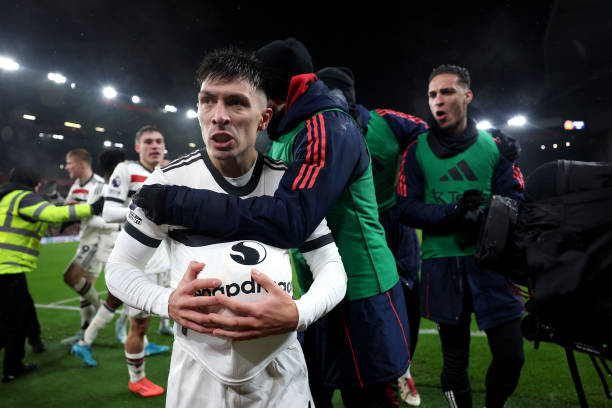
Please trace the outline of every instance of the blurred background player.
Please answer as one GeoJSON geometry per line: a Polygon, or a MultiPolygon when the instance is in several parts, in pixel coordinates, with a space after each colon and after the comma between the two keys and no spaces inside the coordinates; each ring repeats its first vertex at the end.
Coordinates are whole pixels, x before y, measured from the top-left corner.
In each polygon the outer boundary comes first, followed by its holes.
{"type": "MultiPolygon", "coordinates": [[[[102,265],[95,259],[98,243],[105,231],[88,225],[89,220],[83,219],[80,224],[79,233],[79,244],[75,256],[65,270],[63,275],[65,283],[80,295],[80,313],[81,319],[80,328],[76,336],[65,339],[61,342],[71,344],[82,338],[84,332],[97,310],[100,304],[99,296],[95,289],[95,282],[102,269],[102,265]]],[[[67,152],[65,169],[74,182],[65,199],[65,204],[86,203],[89,193],[104,184],[104,179],[92,171],[92,157],[86,149],[78,148],[67,152]]]]}
{"type": "MultiPolygon", "coordinates": [[[[147,125],[139,129],[136,134],[134,147],[139,156],[139,161],[125,161],[117,165],[111,176],[104,203],[103,217],[106,222],[125,222],[128,215],[131,198],[142,185],[154,169],[164,161],[165,147],[164,137],[157,128],[147,125]]],[[[145,397],[160,395],[164,392],[163,388],[149,381],[145,375],[145,356],[167,352],[170,347],[157,345],[146,340],[146,333],[150,324],[151,314],[125,306],[128,310],[130,318],[130,325],[125,344],[125,355],[130,377],[129,386],[130,390],[145,397]]],[[[166,242],[162,243],[146,266],[145,271],[149,278],[161,284],[168,280],[164,274],[169,274],[170,265],[168,248],[166,242]]]]}
{"type": "Polygon", "coordinates": [[[93,205],[81,204],[62,206],[56,206],[46,201],[33,191],[39,180],[38,174],[32,167],[19,166],[12,169],[9,175],[9,181],[0,186],[0,263],[0,348],[5,348],[2,382],[9,382],[37,367],[33,364],[23,364],[22,360],[25,354],[24,343],[31,321],[33,304],[28,289],[25,273],[36,269],[40,246],[40,238],[46,234],[49,223],[59,223],[76,220],[100,213],[102,208],[102,199],[93,205]]]}
{"type": "Polygon", "coordinates": [[[440,384],[451,407],[472,407],[472,394],[468,369],[471,337],[470,330],[472,312],[474,312],[478,327],[486,333],[492,357],[485,379],[486,391],[485,406],[489,408],[503,407],[516,388],[524,361],[523,344],[520,325],[523,306],[520,297],[514,293],[503,275],[482,269],[475,262],[476,244],[480,226],[480,215],[492,195],[499,195],[523,202],[522,176],[519,169],[507,158],[503,141],[495,138],[490,132],[477,129],[476,123],[468,114],[468,107],[474,96],[470,86],[471,79],[468,69],[454,65],[440,65],[430,73],[427,94],[432,118],[429,130],[418,136],[417,141],[408,146],[403,156],[397,187],[397,198],[403,222],[423,230],[422,249],[421,312],[424,317],[437,323],[442,349],[443,364],[440,384]]]}
{"type": "MultiPolygon", "coordinates": [[[[90,345],[92,345],[100,330],[112,321],[116,310],[122,305],[121,301],[109,292],[106,301],[99,307],[95,316],[85,331],[83,338],[74,343],[71,350],[76,356],[90,366],[96,366],[97,362],[92,358],[90,345]]],[[[114,245],[116,239],[121,226],[121,223],[106,223],[101,216],[94,216],[88,220],[87,226],[90,228],[96,228],[101,231],[96,254],[97,261],[105,265],[114,245]]],[[[100,168],[106,184],[100,184],[89,194],[88,203],[97,201],[100,197],[104,197],[107,190],[110,177],[117,165],[126,159],[125,154],[119,150],[107,150],[102,153],[99,158],[100,168]]],[[[119,321],[119,326],[126,327],[127,313],[122,313],[119,320],[123,319],[123,325],[119,321]]]]}
{"type": "MultiPolygon", "coordinates": [[[[419,310],[419,275],[420,251],[417,233],[413,228],[399,222],[396,210],[395,189],[400,159],[407,146],[429,128],[425,121],[415,116],[387,109],[369,110],[364,106],[356,102],[355,82],[353,72],[347,67],[327,67],[320,70],[315,74],[331,89],[339,89],[346,99],[349,107],[348,111],[360,126],[364,135],[372,160],[372,168],[380,221],[385,230],[388,246],[394,254],[405,297],[410,329],[410,345],[411,361],[413,361],[421,318],[419,310]]],[[[398,380],[400,397],[408,404],[414,406],[420,405],[420,398],[409,369],[398,380]]]]}

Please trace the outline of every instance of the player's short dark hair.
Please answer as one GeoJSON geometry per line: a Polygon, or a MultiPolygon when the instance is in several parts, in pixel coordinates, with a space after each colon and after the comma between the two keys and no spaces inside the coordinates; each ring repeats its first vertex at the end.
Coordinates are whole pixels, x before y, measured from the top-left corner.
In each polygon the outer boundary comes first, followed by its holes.
{"type": "Polygon", "coordinates": [[[471,85],[471,79],[470,74],[467,68],[456,65],[447,64],[443,64],[435,68],[434,68],[429,77],[428,84],[435,76],[446,73],[455,75],[459,78],[459,82],[466,86],[469,89],[471,85]]]}
{"type": "Polygon", "coordinates": [[[136,132],[135,139],[135,143],[139,143],[140,137],[145,133],[158,132],[161,134],[160,130],[154,126],[150,125],[146,125],[142,127],[136,132]]]}
{"type": "Polygon", "coordinates": [[[67,154],[68,157],[72,157],[79,161],[82,161],[87,163],[91,166],[92,162],[92,158],[89,152],[86,150],[82,148],[77,148],[69,151],[67,154]]]}
{"type": "Polygon", "coordinates": [[[224,81],[241,80],[245,80],[251,84],[257,89],[261,90],[265,93],[267,98],[269,93],[265,86],[262,63],[257,59],[253,53],[234,47],[226,47],[220,49],[214,50],[207,54],[203,59],[197,70],[195,79],[199,90],[203,82],[208,79],[224,81]]]}
{"type": "Polygon", "coordinates": [[[111,176],[117,164],[126,160],[126,156],[124,152],[120,150],[113,149],[111,150],[106,150],[101,153],[99,157],[99,163],[102,174],[105,178],[111,176]]]}

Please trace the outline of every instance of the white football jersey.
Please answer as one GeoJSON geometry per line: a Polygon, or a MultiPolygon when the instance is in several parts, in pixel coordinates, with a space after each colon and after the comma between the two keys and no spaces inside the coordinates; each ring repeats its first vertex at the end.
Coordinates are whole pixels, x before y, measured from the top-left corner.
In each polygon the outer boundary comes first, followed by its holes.
{"type": "MultiPolygon", "coordinates": [[[[132,197],[138,190],[152,173],[138,161],[125,161],[117,164],[112,174],[107,188],[104,193],[105,202],[124,207],[128,207],[132,197]]],[[[169,253],[169,249],[166,242],[162,242],[158,249],[150,260],[145,269],[146,273],[153,274],[167,273],[170,267],[169,253]]]]}
{"type": "MultiPolygon", "coordinates": [[[[80,180],[77,178],[72,185],[66,197],[65,201],[76,201],[80,204],[88,203],[88,195],[99,186],[104,185],[104,179],[100,176],[94,173],[84,184],[81,184],[80,180]]],[[[80,223],[79,234],[80,239],[86,238],[90,235],[96,233],[96,231],[90,230],[87,225],[88,222],[88,218],[83,218],[80,223]]]]}
{"type": "Polygon", "coordinates": [[[125,161],[118,164],[115,168],[109,182],[109,186],[105,194],[105,200],[115,202],[127,207],[132,197],[145,181],[152,173],[138,161],[125,161]]]}
{"type": "MultiPolygon", "coordinates": [[[[251,240],[227,241],[198,233],[190,229],[165,225],[157,225],[150,221],[139,207],[133,207],[110,260],[136,265],[139,261],[134,258],[142,246],[154,247],[167,236],[170,237],[172,263],[171,288],[176,288],[192,259],[206,264],[199,276],[219,278],[222,282],[221,286],[212,290],[202,290],[199,295],[212,295],[219,292],[246,302],[258,301],[267,296],[267,292],[251,279],[251,269],[255,268],[267,275],[289,294],[293,295],[292,272],[288,249],[275,247],[251,240]],[[124,249],[118,252],[119,242],[124,249]],[[133,245],[133,250],[126,246],[133,245]]],[[[241,383],[252,378],[295,340],[296,331],[242,342],[185,329],[175,324],[175,341],[180,343],[190,355],[202,364],[220,381],[227,384],[241,383]]],[[[259,155],[251,171],[240,179],[247,177],[246,184],[237,188],[235,178],[232,184],[216,169],[203,149],[176,160],[161,169],[156,169],[145,184],[159,184],[180,185],[234,195],[243,198],[274,194],[286,168],[285,163],[259,155]]],[[[336,244],[324,220],[307,242],[313,250],[336,244]]],[[[139,293],[137,302],[149,300],[154,303],[152,294],[139,293]]],[[[150,307],[154,313],[156,305],[152,304],[150,307]]]]}

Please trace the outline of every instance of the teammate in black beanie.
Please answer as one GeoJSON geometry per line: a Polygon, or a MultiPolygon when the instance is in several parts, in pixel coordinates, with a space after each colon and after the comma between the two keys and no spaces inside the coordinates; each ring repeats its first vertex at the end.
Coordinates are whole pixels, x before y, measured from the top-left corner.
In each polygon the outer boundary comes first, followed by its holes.
{"type": "Polygon", "coordinates": [[[353,72],[348,67],[326,67],[316,72],[317,77],[323,81],[330,89],[340,89],[346,98],[349,106],[356,104],[355,87],[354,89],[355,84],[353,72]]]}
{"type": "Polygon", "coordinates": [[[283,40],[275,40],[264,46],[255,52],[257,58],[263,63],[264,71],[268,85],[270,96],[275,99],[284,100],[286,99],[291,79],[293,76],[306,73],[312,73],[314,70],[311,56],[306,48],[304,44],[294,38],[291,37],[283,40]]]}

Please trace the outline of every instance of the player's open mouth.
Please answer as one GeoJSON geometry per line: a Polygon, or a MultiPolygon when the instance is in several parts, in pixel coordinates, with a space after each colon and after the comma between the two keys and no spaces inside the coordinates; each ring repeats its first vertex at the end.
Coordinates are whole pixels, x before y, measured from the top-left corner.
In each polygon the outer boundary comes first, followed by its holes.
{"type": "Polygon", "coordinates": [[[447,116],[446,115],[445,111],[439,110],[435,112],[435,115],[437,119],[443,119],[447,116]]]}
{"type": "Polygon", "coordinates": [[[221,149],[229,147],[233,143],[233,139],[232,136],[226,133],[217,133],[212,136],[211,139],[215,146],[216,147],[221,149]]]}

